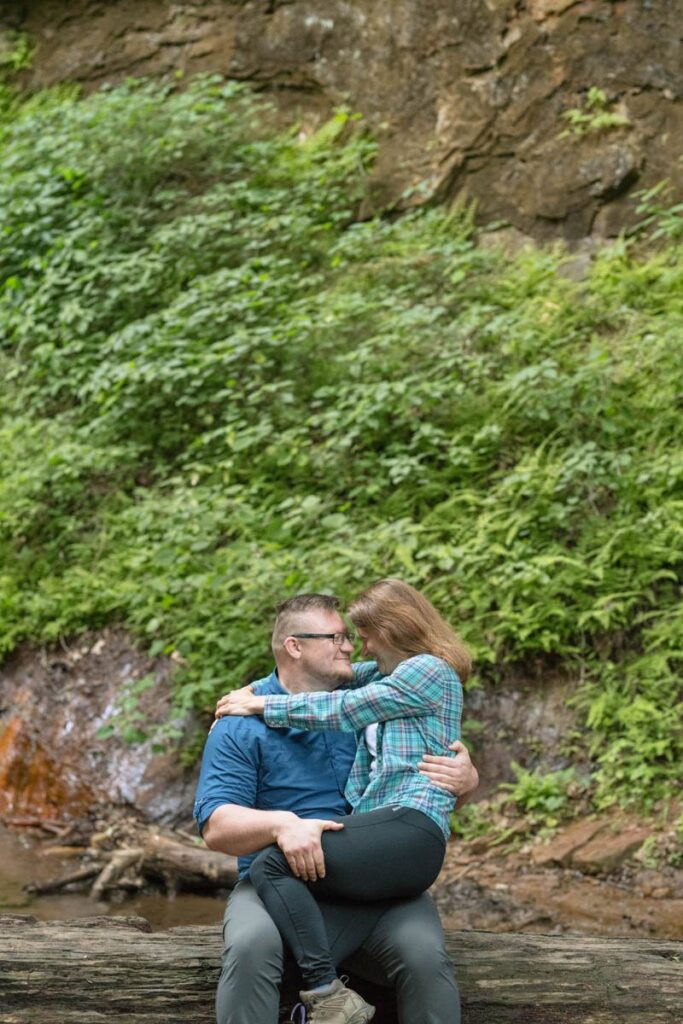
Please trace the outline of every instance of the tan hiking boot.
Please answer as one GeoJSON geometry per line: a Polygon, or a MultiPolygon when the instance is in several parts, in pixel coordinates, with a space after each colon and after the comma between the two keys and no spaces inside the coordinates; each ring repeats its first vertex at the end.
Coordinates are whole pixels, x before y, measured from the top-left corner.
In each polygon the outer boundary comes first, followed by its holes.
{"type": "Polygon", "coordinates": [[[300,997],[306,1008],[307,1014],[307,1024],[365,1024],[373,1018],[375,1013],[375,1008],[365,1002],[359,994],[345,986],[340,979],[335,979],[332,991],[323,994],[312,991],[300,991],[300,997]]]}

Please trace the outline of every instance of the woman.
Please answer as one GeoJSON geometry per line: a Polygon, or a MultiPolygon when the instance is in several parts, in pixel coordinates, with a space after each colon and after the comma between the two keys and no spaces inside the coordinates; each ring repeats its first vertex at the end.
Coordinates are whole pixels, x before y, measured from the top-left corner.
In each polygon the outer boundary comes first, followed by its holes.
{"type": "Polygon", "coordinates": [[[418,773],[417,765],[428,751],[447,752],[449,742],[459,735],[462,700],[462,683],[470,672],[470,658],[466,648],[428,600],[411,586],[397,579],[383,579],[360,594],[348,609],[363,644],[363,654],[375,659],[355,666],[353,689],[279,696],[256,696],[247,688],[228,695],[219,702],[218,714],[261,714],[270,727],[363,731],[345,794],[354,812],[342,820],[343,830],[323,834],[325,874],[311,886],[293,876],[283,852],[276,846],[264,850],[251,865],[250,878],[298,962],[306,989],[301,995],[316,1024],[365,1024],[375,1011],[337,978],[322,918],[313,895],[367,902],[416,896],[430,886],[441,870],[455,797],[418,773]]]}

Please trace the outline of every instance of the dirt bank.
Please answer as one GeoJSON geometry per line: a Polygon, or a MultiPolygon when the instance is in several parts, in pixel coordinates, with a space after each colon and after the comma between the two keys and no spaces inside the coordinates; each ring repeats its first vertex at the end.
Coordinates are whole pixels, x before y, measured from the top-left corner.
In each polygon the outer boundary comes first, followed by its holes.
{"type": "Polygon", "coordinates": [[[522,833],[501,848],[496,846],[502,830],[494,830],[489,838],[460,843],[456,838],[450,841],[445,865],[433,892],[447,927],[469,928],[500,932],[521,931],[670,939],[683,939],[683,859],[673,823],[677,809],[671,808],[667,821],[652,822],[625,817],[617,812],[561,826],[547,842],[522,833]]]}

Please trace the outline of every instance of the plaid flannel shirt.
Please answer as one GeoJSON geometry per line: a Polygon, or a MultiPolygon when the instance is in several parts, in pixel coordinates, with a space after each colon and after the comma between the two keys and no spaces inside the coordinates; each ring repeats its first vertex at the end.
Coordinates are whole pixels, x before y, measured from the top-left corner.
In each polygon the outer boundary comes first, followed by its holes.
{"type": "Polygon", "coordinates": [[[357,732],[358,748],[344,794],[356,814],[390,805],[410,807],[426,814],[440,826],[446,839],[450,833],[449,818],[457,799],[431,783],[415,767],[425,753],[448,754],[448,743],[459,739],[462,708],[462,688],[456,672],[443,660],[429,654],[421,654],[402,661],[390,675],[383,676],[373,661],[354,665],[354,687],[333,692],[310,692],[285,696],[266,696],[263,718],[268,726],[291,727],[305,730],[328,729],[357,732]],[[364,728],[379,721],[377,733],[377,760],[371,777],[372,758],[365,741],[364,728]]]}

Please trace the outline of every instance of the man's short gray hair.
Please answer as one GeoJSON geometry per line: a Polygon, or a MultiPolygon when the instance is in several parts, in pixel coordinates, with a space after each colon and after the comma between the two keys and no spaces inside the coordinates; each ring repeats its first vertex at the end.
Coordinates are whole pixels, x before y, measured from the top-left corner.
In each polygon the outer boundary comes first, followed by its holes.
{"type": "Polygon", "coordinates": [[[300,627],[301,616],[308,612],[320,610],[329,613],[339,612],[340,600],[336,596],[316,593],[306,593],[297,595],[279,604],[272,636],[272,649],[276,660],[283,647],[285,639],[300,627]]]}

